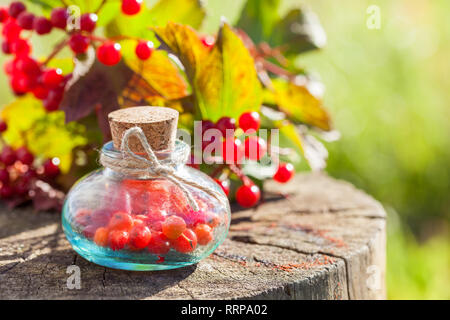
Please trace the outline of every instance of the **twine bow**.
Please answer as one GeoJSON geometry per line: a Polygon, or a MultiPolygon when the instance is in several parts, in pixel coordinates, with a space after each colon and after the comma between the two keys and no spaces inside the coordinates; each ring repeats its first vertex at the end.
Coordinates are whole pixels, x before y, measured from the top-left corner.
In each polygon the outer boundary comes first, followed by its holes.
{"type": "Polygon", "coordinates": [[[124,159],[111,159],[102,155],[100,161],[103,165],[123,173],[135,173],[144,172],[153,177],[163,177],[172,182],[181,189],[194,211],[199,211],[199,206],[189,190],[184,185],[188,185],[198,189],[210,195],[223,204],[228,203],[228,201],[222,194],[184,178],[177,174],[174,168],[163,164],[159,161],[148,142],[142,129],[138,127],[133,127],[125,131],[121,143],[121,151],[124,159]],[[132,151],[129,146],[129,139],[133,136],[137,137],[140,141],[148,157],[148,159],[137,154],[132,151]]]}

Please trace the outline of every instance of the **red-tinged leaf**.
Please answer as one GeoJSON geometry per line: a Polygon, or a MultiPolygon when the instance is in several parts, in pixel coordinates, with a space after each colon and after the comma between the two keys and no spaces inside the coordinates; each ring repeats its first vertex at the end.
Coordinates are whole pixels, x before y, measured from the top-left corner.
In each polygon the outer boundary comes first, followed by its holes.
{"type": "MultiPolygon", "coordinates": [[[[161,50],[155,50],[152,54],[150,58],[144,61],[137,59],[126,59],[126,64],[142,79],[133,79],[133,83],[138,83],[143,80],[149,85],[147,89],[151,89],[149,90],[140,92],[140,96],[145,99],[157,96],[163,97],[165,99],[170,100],[183,98],[189,95],[188,86],[179,69],[169,57],[168,57],[166,52],[161,50]]],[[[141,88],[145,87],[141,84],[139,85],[133,85],[132,88],[141,88]]]]}

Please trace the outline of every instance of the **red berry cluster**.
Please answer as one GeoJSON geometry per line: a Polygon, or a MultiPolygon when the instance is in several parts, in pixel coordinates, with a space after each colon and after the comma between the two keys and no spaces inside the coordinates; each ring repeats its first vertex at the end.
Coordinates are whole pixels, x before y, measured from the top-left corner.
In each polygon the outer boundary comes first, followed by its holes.
{"type": "MultiPolygon", "coordinates": [[[[18,198],[27,199],[29,191],[30,191],[33,185],[33,181],[37,178],[45,180],[52,179],[59,175],[60,171],[58,166],[58,162],[53,159],[48,159],[40,164],[35,161],[34,155],[30,152],[26,146],[15,149],[8,145],[2,140],[3,147],[0,153],[0,194],[1,198],[10,200],[14,198],[18,198]]],[[[0,134],[7,130],[6,122],[0,121],[0,134]]]]}
{"type": "Polygon", "coordinates": [[[2,32],[3,39],[2,46],[2,51],[6,54],[12,55],[13,59],[6,62],[5,67],[5,72],[10,76],[10,85],[14,93],[19,96],[30,92],[34,94],[36,98],[43,100],[44,106],[47,111],[52,111],[57,110],[62,99],[65,85],[70,76],[64,76],[61,70],[48,68],[31,57],[32,47],[30,42],[22,35],[23,31],[33,31],[40,35],[48,34],[54,28],[65,28],[67,17],[66,10],[56,9],[52,12],[51,20],[44,17],[37,17],[27,11],[25,5],[21,2],[11,2],[9,8],[0,8],[0,23],[3,23],[2,32]],[[64,18],[61,16],[65,12],[64,18]]]}
{"type": "MultiPolygon", "coordinates": [[[[240,169],[239,164],[244,157],[254,161],[259,161],[267,152],[267,145],[265,140],[255,135],[248,136],[243,142],[234,135],[236,128],[236,122],[233,118],[227,117],[222,117],[215,123],[208,120],[202,121],[201,133],[203,142],[202,146],[203,150],[210,144],[215,141],[213,137],[208,141],[204,135],[208,129],[214,128],[219,130],[223,138],[221,152],[223,162],[228,165],[232,172],[236,174],[243,184],[236,192],[236,201],[243,207],[251,207],[258,203],[261,195],[259,189],[248,177],[244,175],[240,169]]],[[[255,133],[260,127],[260,117],[258,112],[245,112],[238,118],[238,127],[248,134],[255,133]]],[[[284,183],[290,180],[294,174],[294,167],[290,164],[282,163],[279,167],[273,178],[279,182],[284,183]]],[[[227,179],[214,179],[219,184],[226,195],[229,195],[230,189],[230,181],[227,179]]]]}
{"type": "Polygon", "coordinates": [[[180,191],[172,186],[166,181],[145,181],[127,180],[123,182],[117,198],[109,204],[113,209],[105,208],[93,211],[85,209],[78,210],[74,216],[74,221],[86,238],[91,239],[99,246],[108,247],[113,250],[130,250],[134,251],[147,250],[152,254],[163,255],[169,252],[171,248],[181,253],[189,253],[195,250],[198,245],[208,245],[214,238],[214,229],[220,224],[221,220],[217,214],[212,211],[200,198],[196,199],[202,209],[197,212],[192,211],[180,191]],[[162,209],[162,203],[171,203],[170,216],[162,209]],[[125,200],[131,197],[135,199],[145,200],[131,204],[125,200]]]}

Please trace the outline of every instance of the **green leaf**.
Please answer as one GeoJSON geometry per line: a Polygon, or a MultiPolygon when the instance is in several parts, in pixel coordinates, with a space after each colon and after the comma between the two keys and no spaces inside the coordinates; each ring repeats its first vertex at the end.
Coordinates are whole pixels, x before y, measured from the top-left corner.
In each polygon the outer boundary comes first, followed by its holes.
{"type": "Polygon", "coordinates": [[[275,24],[280,18],[278,11],[281,0],[267,0],[263,1],[259,0],[247,0],[237,24],[237,27],[245,31],[256,44],[270,39],[275,24]]]}
{"type": "Polygon", "coordinates": [[[197,115],[204,119],[216,121],[223,116],[237,117],[244,112],[250,110],[259,110],[262,99],[261,88],[256,72],[253,59],[242,41],[229,25],[225,23],[220,30],[214,46],[210,51],[202,44],[196,32],[188,26],[173,23],[169,23],[165,28],[160,27],[154,28],[156,34],[166,47],[179,58],[185,68],[187,76],[192,86],[196,100],[197,115]]]}
{"type": "Polygon", "coordinates": [[[300,9],[293,9],[282,19],[277,23],[273,30],[270,44],[274,46],[280,46],[285,54],[290,55],[297,55],[303,52],[324,47],[326,43],[326,35],[316,14],[309,10],[304,8],[300,9]]]}
{"type": "Polygon", "coordinates": [[[2,135],[6,142],[16,148],[25,145],[29,148],[32,153],[44,158],[58,157],[61,161],[61,170],[67,173],[72,163],[72,150],[77,147],[85,145],[88,141],[84,136],[84,127],[77,123],[65,124],[65,114],[61,111],[47,113],[44,108],[41,101],[29,95],[18,99],[6,107],[2,111],[2,119],[8,123],[8,130],[2,135]]]}
{"type": "Polygon", "coordinates": [[[123,14],[119,9],[119,13],[115,17],[115,18],[108,23],[105,28],[105,33],[108,38],[118,36],[135,37],[135,38],[151,40],[157,44],[157,40],[154,35],[153,31],[150,30],[152,15],[151,11],[143,3],[141,9],[138,14],[130,16],[123,14]]]}
{"type": "Polygon", "coordinates": [[[300,122],[309,125],[314,126],[323,130],[328,131],[332,129],[331,119],[328,113],[323,106],[322,101],[313,95],[311,93],[306,86],[296,84],[280,78],[272,80],[274,90],[273,94],[270,98],[267,94],[265,97],[265,101],[271,104],[276,103],[281,111],[285,112],[289,118],[296,122],[300,122]]]}
{"type": "Polygon", "coordinates": [[[223,116],[238,118],[243,112],[251,110],[258,111],[262,102],[261,87],[256,71],[253,59],[242,41],[226,22],[219,31],[216,43],[204,61],[195,79],[194,88],[198,106],[203,118],[216,121],[223,116]]]}
{"type": "Polygon", "coordinates": [[[149,25],[158,26],[165,26],[170,21],[182,24],[189,25],[194,28],[198,29],[202,24],[206,13],[200,0],[185,0],[181,1],[177,0],[161,0],[151,8],[149,25]]]}

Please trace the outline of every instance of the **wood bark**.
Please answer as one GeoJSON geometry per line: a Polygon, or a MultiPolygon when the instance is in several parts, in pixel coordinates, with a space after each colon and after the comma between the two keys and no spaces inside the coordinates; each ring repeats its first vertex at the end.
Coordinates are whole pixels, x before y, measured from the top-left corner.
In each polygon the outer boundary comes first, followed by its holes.
{"type": "Polygon", "coordinates": [[[298,175],[290,184],[282,185],[270,182],[265,185],[266,194],[263,204],[249,210],[234,209],[230,231],[227,239],[211,256],[192,266],[174,270],[150,272],[133,272],[109,269],[88,262],[74,252],[62,232],[59,213],[32,212],[30,208],[10,210],[4,207],[0,208],[0,299],[384,299],[386,295],[385,288],[385,267],[386,215],[381,205],[372,198],[346,182],[338,181],[323,174],[298,175]],[[68,289],[67,281],[71,274],[67,268],[72,265],[79,266],[81,275],[81,289],[68,289]]]}

